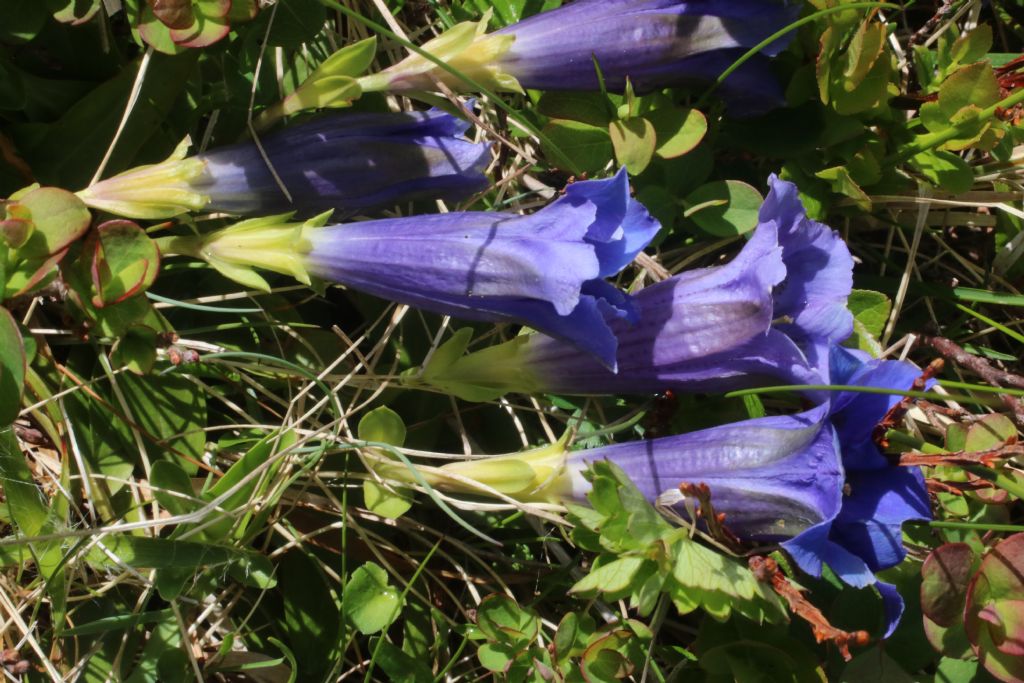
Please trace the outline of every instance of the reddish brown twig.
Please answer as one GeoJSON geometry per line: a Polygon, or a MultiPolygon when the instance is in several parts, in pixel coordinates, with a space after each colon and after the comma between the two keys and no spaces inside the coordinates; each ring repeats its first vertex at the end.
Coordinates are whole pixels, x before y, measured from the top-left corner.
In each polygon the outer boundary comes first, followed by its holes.
{"type": "Polygon", "coordinates": [[[726,513],[715,513],[711,498],[711,492],[709,486],[705,483],[694,484],[687,482],[682,482],[678,488],[683,495],[695,499],[698,504],[696,514],[699,520],[703,520],[709,535],[730,549],[738,553],[742,551],[742,543],[738,536],[725,527],[726,513]]]}
{"type": "Polygon", "coordinates": [[[820,610],[808,601],[804,596],[779,569],[776,561],[769,557],[754,556],[749,559],[748,564],[755,577],[759,581],[770,584],[773,590],[785,600],[791,612],[810,624],[817,642],[829,641],[835,643],[846,662],[852,659],[849,647],[853,645],[862,647],[870,643],[870,635],[865,631],[847,632],[832,626],[820,610]]]}
{"type": "MultiPolygon", "coordinates": [[[[899,402],[892,407],[875,427],[872,433],[873,440],[882,450],[890,446],[886,435],[888,431],[896,427],[902,420],[907,412],[914,403],[915,399],[909,396],[903,396],[899,402]]],[[[941,359],[935,359],[925,368],[920,376],[914,380],[911,390],[916,391],[924,391],[928,382],[941,372],[945,362],[941,359]]]]}
{"type": "Polygon", "coordinates": [[[1019,375],[995,368],[985,359],[967,351],[951,340],[942,337],[932,336],[925,336],[920,339],[921,343],[931,347],[945,357],[953,361],[974,373],[993,386],[998,387],[1006,386],[1024,389],[1024,378],[1019,375]]]}
{"type": "Polygon", "coordinates": [[[993,449],[978,451],[960,451],[947,453],[931,454],[909,452],[900,455],[898,464],[902,466],[934,466],[953,465],[958,466],[981,465],[987,467],[993,467],[997,461],[1024,454],[1024,445],[1018,444],[1010,444],[993,449]]]}
{"type": "MultiPolygon", "coordinates": [[[[1024,388],[1024,377],[994,367],[985,359],[970,353],[951,340],[942,337],[926,336],[920,339],[920,343],[930,346],[942,355],[975,374],[987,383],[996,388],[1009,387],[1024,388]]],[[[1011,410],[1014,420],[1018,426],[1024,427],[1024,403],[1018,398],[1005,394],[999,394],[1000,399],[1011,410]]]]}

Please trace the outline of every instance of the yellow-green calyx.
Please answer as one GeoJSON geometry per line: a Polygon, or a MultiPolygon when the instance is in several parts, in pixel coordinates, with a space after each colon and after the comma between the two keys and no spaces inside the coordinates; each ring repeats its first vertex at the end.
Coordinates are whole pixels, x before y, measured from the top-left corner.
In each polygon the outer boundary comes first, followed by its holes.
{"type": "Polygon", "coordinates": [[[502,91],[523,92],[516,78],[500,69],[497,62],[511,47],[515,39],[514,35],[488,35],[486,31],[491,12],[489,10],[479,22],[461,22],[422,46],[422,50],[447,64],[453,71],[447,70],[417,52],[384,71],[357,79],[363,92],[386,91],[398,92],[435,90],[435,79],[459,92],[472,87],[453,72],[457,72],[488,88],[502,91]]]}
{"type": "Polygon", "coordinates": [[[529,335],[521,335],[507,342],[464,355],[472,334],[471,328],[464,328],[457,331],[449,340],[439,347],[422,369],[407,372],[401,379],[404,385],[412,387],[430,387],[469,401],[490,401],[511,392],[536,393],[543,391],[542,382],[532,373],[524,362],[522,350],[529,340],[529,335]]]}
{"type": "Polygon", "coordinates": [[[137,167],[92,185],[76,194],[89,207],[129,218],[153,220],[169,218],[191,211],[199,211],[205,208],[210,200],[209,196],[193,189],[193,183],[202,176],[206,168],[206,161],[195,158],[185,158],[190,143],[187,139],[181,142],[168,159],[158,164],[137,167]]]}
{"type": "Polygon", "coordinates": [[[305,235],[305,230],[323,226],[331,212],[327,212],[302,223],[289,223],[292,213],[247,220],[208,235],[178,236],[159,238],[156,243],[164,255],[174,254],[185,255],[204,260],[223,275],[244,285],[265,291],[271,290],[269,284],[254,269],[263,269],[288,275],[307,285],[312,284],[303,259],[312,247],[305,235]]]}
{"type": "Polygon", "coordinates": [[[363,455],[367,466],[378,476],[391,483],[407,485],[425,483],[438,490],[467,494],[486,495],[494,491],[522,502],[561,503],[570,486],[570,482],[565,470],[567,454],[567,437],[553,444],[520,453],[448,463],[440,467],[413,465],[415,473],[404,463],[394,459],[375,449],[370,449],[363,455]]]}
{"type": "Polygon", "coordinates": [[[296,90],[279,102],[266,110],[257,118],[255,125],[258,130],[264,130],[285,116],[309,109],[346,107],[361,96],[363,91],[357,76],[367,69],[372,62],[376,49],[376,38],[372,37],[339,49],[313,71],[296,90]]]}

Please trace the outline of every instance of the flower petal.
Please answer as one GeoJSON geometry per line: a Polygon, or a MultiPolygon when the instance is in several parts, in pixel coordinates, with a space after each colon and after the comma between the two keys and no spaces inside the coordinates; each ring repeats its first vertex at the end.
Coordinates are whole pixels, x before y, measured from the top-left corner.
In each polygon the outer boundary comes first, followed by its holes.
{"type": "MultiPolygon", "coordinates": [[[[736,59],[719,60],[720,69],[710,73],[707,63],[693,63],[692,58],[711,52],[740,48],[741,53],[793,21],[799,12],[798,3],[756,0],[733,0],[729,2],[662,0],[581,0],[550,11],[541,13],[503,29],[497,33],[514,35],[516,40],[500,60],[500,69],[515,76],[525,88],[564,90],[598,90],[598,83],[593,61],[597,61],[608,89],[621,92],[628,77],[636,89],[642,91],[689,82],[712,80],[736,59]],[[574,31],[566,32],[564,27],[572,25],[574,31]]],[[[788,43],[789,35],[770,46],[765,53],[774,54],[788,43]]]]}
{"type": "Polygon", "coordinates": [[[847,482],[850,493],[844,499],[839,515],[833,523],[830,538],[863,559],[873,572],[900,564],[906,554],[902,538],[902,524],[907,520],[931,520],[930,504],[922,475],[918,468],[903,468],[894,466],[881,470],[847,473],[847,482]]]}
{"type": "Polygon", "coordinates": [[[420,199],[458,200],[485,188],[488,182],[483,172],[490,158],[489,145],[472,143],[461,137],[469,124],[440,110],[400,114],[369,114],[327,113],[303,123],[291,125],[260,140],[267,158],[291,197],[285,196],[258,148],[251,141],[220,148],[197,156],[208,164],[205,173],[193,188],[210,196],[209,210],[241,214],[274,213],[297,209],[306,217],[334,208],[337,218],[373,208],[420,199]]]}
{"type": "MultiPolygon", "coordinates": [[[[820,408],[797,415],[759,418],[665,438],[614,445],[571,453],[567,467],[579,473],[591,462],[609,460],[621,467],[650,501],[686,482],[708,484],[716,512],[725,513],[725,524],[734,533],[747,540],[774,540],[791,537],[834,517],[838,510],[843,477],[832,429],[823,422],[824,410],[820,408]]],[[[576,478],[572,497],[581,498],[587,492],[581,476],[576,478]]]]}
{"type": "Polygon", "coordinates": [[[787,316],[794,322],[779,327],[796,340],[816,338],[836,342],[846,339],[853,331],[853,318],[846,304],[852,288],[853,260],[845,243],[839,235],[828,227],[809,219],[799,198],[796,186],[773,175],[768,179],[771,189],[760,210],[759,217],[760,222],[776,222],[788,274],[785,283],[776,293],[776,317],[787,316]]]}

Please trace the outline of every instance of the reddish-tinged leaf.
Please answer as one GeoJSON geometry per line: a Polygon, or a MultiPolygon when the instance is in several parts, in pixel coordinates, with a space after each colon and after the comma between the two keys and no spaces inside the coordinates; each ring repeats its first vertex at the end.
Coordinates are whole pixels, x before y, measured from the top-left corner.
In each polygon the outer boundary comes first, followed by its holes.
{"type": "Polygon", "coordinates": [[[98,226],[93,243],[93,257],[91,272],[95,293],[91,304],[98,308],[118,303],[148,288],[156,278],[160,262],[159,253],[153,241],[134,222],[126,220],[112,220],[98,226]]]}
{"type": "Polygon", "coordinates": [[[192,7],[192,0],[147,0],[156,18],[167,27],[173,29],[186,29],[193,25],[195,18],[192,7]]]}
{"type": "Polygon", "coordinates": [[[5,220],[0,220],[0,238],[5,242],[8,247],[16,249],[24,244],[27,240],[32,232],[33,226],[30,220],[15,218],[9,218],[5,220]]]}
{"type": "Polygon", "coordinates": [[[967,635],[982,665],[996,678],[1007,682],[1024,680],[1024,533],[1018,533],[1005,539],[987,553],[968,589],[964,616],[967,635]]]}
{"type": "Polygon", "coordinates": [[[922,610],[927,617],[941,626],[950,627],[962,618],[967,589],[975,562],[975,553],[967,543],[950,543],[935,549],[924,562],[921,570],[923,579],[920,590],[922,610]]]}

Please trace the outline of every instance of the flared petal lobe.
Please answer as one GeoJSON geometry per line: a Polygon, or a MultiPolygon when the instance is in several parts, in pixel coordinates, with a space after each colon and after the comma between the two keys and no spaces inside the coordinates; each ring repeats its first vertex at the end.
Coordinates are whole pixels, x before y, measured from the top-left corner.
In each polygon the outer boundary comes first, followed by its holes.
{"type": "Polygon", "coordinates": [[[775,291],[775,314],[777,318],[785,317],[792,321],[779,327],[798,343],[807,340],[839,342],[849,337],[853,329],[853,318],[846,303],[852,290],[853,259],[846,244],[836,232],[827,226],[809,219],[794,184],[780,179],[773,174],[769,179],[770,190],[759,212],[759,223],[773,222],[777,227],[787,273],[786,282],[775,291]]]}
{"type": "MultiPolygon", "coordinates": [[[[903,612],[903,600],[892,586],[875,580],[873,573],[899,564],[907,554],[902,541],[902,525],[907,521],[932,519],[930,504],[923,476],[917,467],[907,468],[890,464],[872,439],[873,429],[900,397],[847,391],[838,393],[829,403],[830,420],[835,426],[846,474],[846,487],[842,506],[836,518],[783,544],[801,570],[819,576],[824,562],[845,582],[858,588],[874,584],[882,596],[886,615],[885,638],[893,632],[903,612]]],[[[860,352],[833,346],[830,355],[832,384],[907,390],[921,372],[912,365],[904,362],[870,359],[860,352]]]]}
{"type": "Polygon", "coordinates": [[[558,201],[529,216],[482,212],[455,213],[373,221],[322,228],[308,232],[310,247],[304,259],[309,274],[402,303],[445,314],[476,320],[526,323],[598,356],[604,364],[614,366],[616,341],[607,321],[631,312],[625,296],[601,280],[625,266],[656,234],[660,225],[628,195],[627,177],[622,171],[612,179],[574,183],[558,201]]]}

